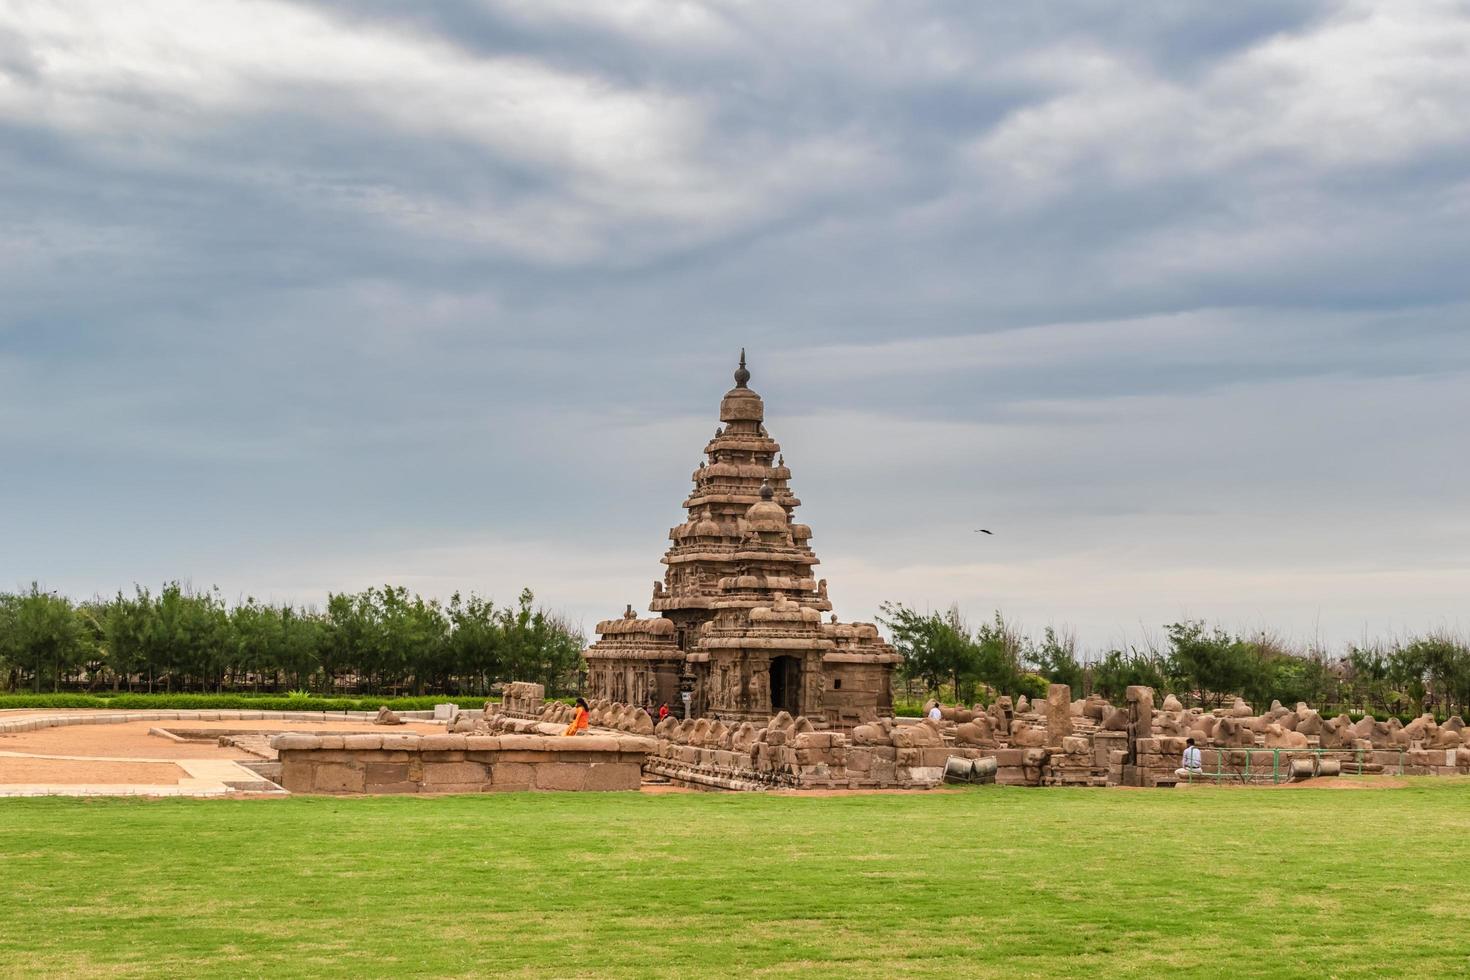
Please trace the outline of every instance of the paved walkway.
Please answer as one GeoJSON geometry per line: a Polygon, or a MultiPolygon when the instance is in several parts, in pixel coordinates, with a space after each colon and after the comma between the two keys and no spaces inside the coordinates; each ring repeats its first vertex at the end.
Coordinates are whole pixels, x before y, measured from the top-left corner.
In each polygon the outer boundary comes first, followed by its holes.
{"type": "MultiPolygon", "coordinates": [[[[252,753],[238,747],[219,745],[216,738],[180,740],[165,730],[197,730],[201,735],[218,731],[260,733],[261,739],[277,731],[376,731],[371,712],[293,712],[213,710],[0,710],[0,798],[23,796],[162,796],[217,797],[239,792],[285,794],[276,784],[243,765],[252,753]]],[[[440,734],[445,728],[425,717],[431,712],[404,712],[411,721],[395,731],[440,734]]]]}
{"type": "Polygon", "coordinates": [[[0,751],[0,759],[35,759],[105,765],[110,768],[119,765],[150,765],[167,764],[182,769],[185,775],[176,782],[163,784],[131,783],[16,783],[0,784],[0,797],[65,796],[174,796],[200,797],[219,796],[244,788],[256,791],[266,791],[262,777],[232,760],[211,759],[127,758],[38,754],[0,751]]]}

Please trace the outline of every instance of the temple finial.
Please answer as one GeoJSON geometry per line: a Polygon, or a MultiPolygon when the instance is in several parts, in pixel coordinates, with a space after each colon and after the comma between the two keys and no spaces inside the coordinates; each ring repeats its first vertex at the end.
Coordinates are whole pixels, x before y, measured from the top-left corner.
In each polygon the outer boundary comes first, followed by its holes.
{"type": "Polygon", "coordinates": [[[737,388],[745,388],[751,376],[746,366],[746,358],[745,349],[742,347],[740,355],[739,365],[734,374],[735,383],[737,388]]]}
{"type": "Polygon", "coordinates": [[[764,480],[759,491],[762,500],[769,501],[773,499],[773,490],[768,480],[764,480]]]}

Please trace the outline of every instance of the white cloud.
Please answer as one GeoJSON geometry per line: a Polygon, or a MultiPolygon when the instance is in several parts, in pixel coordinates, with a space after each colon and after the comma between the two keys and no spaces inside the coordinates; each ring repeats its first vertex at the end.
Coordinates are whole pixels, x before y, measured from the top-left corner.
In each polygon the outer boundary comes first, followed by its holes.
{"type": "Polygon", "coordinates": [[[1199,77],[1167,78],[1133,57],[1087,41],[1069,40],[1028,54],[1011,69],[1020,78],[1052,84],[1061,89],[1055,97],[1016,112],[971,145],[967,155],[988,179],[999,182],[992,199],[1008,206],[1052,197],[1085,177],[1139,185],[1167,176],[1208,176],[1278,162],[1283,154],[1323,168],[1397,163],[1430,148],[1461,147],[1470,135],[1470,116],[1462,110],[1470,84],[1470,15],[1459,2],[1420,4],[1355,3],[1315,30],[1275,36],[1220,62],[1199,77]]]}

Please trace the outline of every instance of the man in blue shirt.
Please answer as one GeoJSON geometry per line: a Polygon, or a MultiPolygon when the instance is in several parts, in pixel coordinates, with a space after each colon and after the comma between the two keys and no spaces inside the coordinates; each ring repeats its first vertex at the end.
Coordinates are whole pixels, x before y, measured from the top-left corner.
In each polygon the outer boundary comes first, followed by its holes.
{"type": "Polygon", "coordinates": [[[1182,757],[1182,767],[1176,770],[1176,776],[1183,778],[1202,775],[1201,753],[1193,738],[1188,738],[1182,757]]]}

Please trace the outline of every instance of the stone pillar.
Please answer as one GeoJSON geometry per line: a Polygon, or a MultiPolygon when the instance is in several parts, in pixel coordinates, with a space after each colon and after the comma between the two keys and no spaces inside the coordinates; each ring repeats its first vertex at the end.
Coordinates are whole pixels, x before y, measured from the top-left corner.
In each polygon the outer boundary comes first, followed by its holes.
{"type": "Polygon", "coordinates": [[[1052,746],[1060,746],[1063,738],[1070,736],[1073,730],[1071,715],[1071,694],[1069,685],[1059,684],[1051,684],[1048,689],[1045,710],[1047,733],[1047,745],[1052,746]]]}
{"type": "Polygon", "coordinates": [[[1128,786],[1142,786],[1149,785],[1146,775],[1146,770],[1138,765],[1138,740],[1152,737],[1153,691],[1150,686],[1128,686],[1126,694],[1128,716],[1127,741],[1127,752],[1123,773],[1123,785],[1128,786]]]}
{"type": "Polygon", "coordinates": [[[997,731],[1002,733],[1009,739],[1013,717],[1012,706],[1012,699],[1008,696],[1003,695],[998,697],[991,707],[991,714],[995,721],[997,731]]]}

